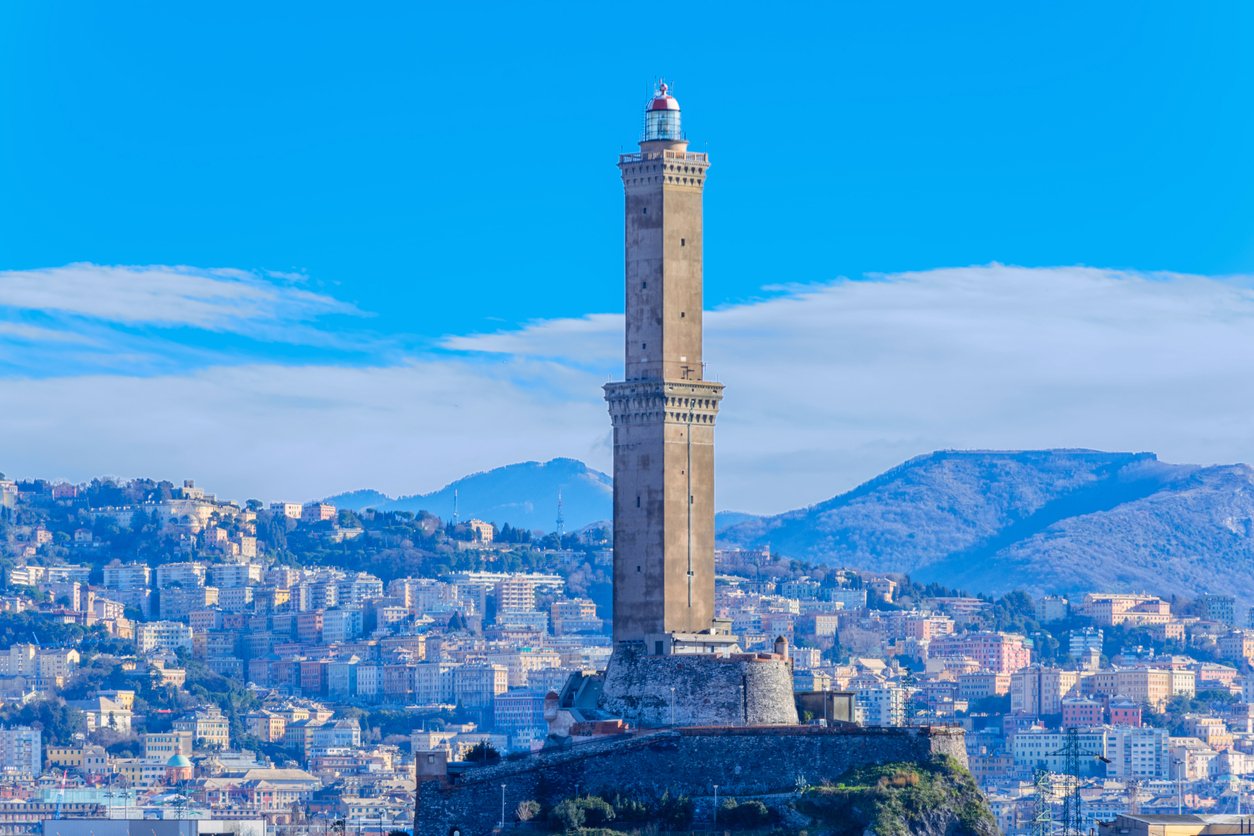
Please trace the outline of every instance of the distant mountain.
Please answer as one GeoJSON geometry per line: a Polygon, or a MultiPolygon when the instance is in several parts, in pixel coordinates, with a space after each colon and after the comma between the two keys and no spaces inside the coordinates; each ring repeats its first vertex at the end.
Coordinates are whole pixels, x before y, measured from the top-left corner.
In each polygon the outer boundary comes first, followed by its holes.
{"type": "Polygon", "coordinates": [[[1073,593],[1094,590],[1145,590],[1159,595],[1192,597],[1203,592],[1234,594],[1246,606],[1254,603],[1254,470],[1244,465],[1205,467],[1162,463],[1151,453],[1111,453],[1087,450],[1008,451],[943,451],[913,459],[844,494],[814,506],[733,526],[720,534],[721,543],[744,547],[770,545],[773,551],[791,557],[886,572],[907,573],[919,581],[936,581],[952,587],[995,594],[1021,588],[1034,592],[1073,593]]]}
{"type": "Polygon", "coordinates": [[[361,490],[327,498],[328,502],[351,509],[426,511],[447,520],[453,517],[455,491],[460,519],[478,518],[498,524],[549,531],[556,528],[558,492],[562,498],[564,525],[568,532],[612,517],[612,481],[609,476],[573,459],[557,458],[546,462],[529,462],[514,464],[467,476],[431,493],[392,498],[373,490],[361,490]]]}
{"type": "Polygon", "coordinates": [[[392,501],[392,497],[375,490],[365,489],[339,494],[325,499],[324,501],[332,504],[339,508],[355,511],[360,511],[370,508],[375,508],[392,501]]]}
{"type": "Polygon", "coordinates": [[[724,511],[715,513],[715,528],[716,534],[734,526],[762,519],[760,516],[743,512],[731,511],[724,511]]]}

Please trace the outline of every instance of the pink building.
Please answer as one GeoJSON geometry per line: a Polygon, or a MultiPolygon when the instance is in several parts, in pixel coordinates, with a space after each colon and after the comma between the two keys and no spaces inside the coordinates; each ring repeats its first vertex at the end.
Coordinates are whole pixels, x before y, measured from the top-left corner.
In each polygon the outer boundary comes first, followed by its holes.
{"type": "Polygon", "coordinates": [[[1025,645],[1022,637],[1003,633],[980,631],[941,636],[931,642],[928,652],[930,658],[970,658],[976,661],[982,670],[1009,674],[1029,666],[1031,662],[1030,651],[1025,645]]]}
{"type": "Polygon", "coordinates": [[[1063,728],[1086,728],[1101,725],[1103,721],[1103,707],[1101,702],[1088,698],[1079,697],[1075,698],[1067,698],[1062,701],[1062,719],[1061,724],[1063,728]]]}
{"type": "Polygon", "coordinates": [[[922,641],[930,641],[940,636],[952,634],[954,629],[954,621],[946,616],[922,614],[910,614],[904,618],[904,637],[922,641]]]}
{"type": "Polygon", "coordinates": [[[1142,723],[1142,708],[1137,702],[1121,697],[1117,697],[1109,702],[1110,723],[1114,726],[1123,726],[1140,727],[1142,723]]]}
{"type": "Polygon", "coordinates": [[[78,493],[78,488],[74,485],[66,483],[59,483],[52,486],[51,491],[52,498],[57,500],[77,498],[78,493]]]}

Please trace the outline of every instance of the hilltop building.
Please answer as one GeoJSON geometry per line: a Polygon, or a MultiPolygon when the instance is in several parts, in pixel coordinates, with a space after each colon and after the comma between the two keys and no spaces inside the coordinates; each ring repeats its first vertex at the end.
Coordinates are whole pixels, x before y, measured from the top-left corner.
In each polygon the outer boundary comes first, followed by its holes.
{"type": "MultiPolygon", "coordinates": [[[[418,836],[489,832],[505,823],[504,809],[524,798],[549,806],[580,795],[703,799],[710,791],[786,800],[803,780],[835,779],[852,767],[892,761],[932,762],[940,754],[966,763],[963,731],[946,728],[861,728],[847,721],[853,707],[840,712],[830,694],[810,694],[808,712],[821,711],[824,718],[810,725],[799,724],[788,619],[758,617],[772,652],[744,652],[730,620],[716,619],[713,486],[714,426],[724,387],[706,379],[702,355],[702,193],[709,162],[706,154],[690,152],[681,128],[679,104],[663,83],[648,104],[639,152],[620,156],[626,208],[626,379],[604,386],[614,431],[613,647],[603,674],[573,673],[558,693],[507,692],[504,666],[481,703],[494,705],[500,731],[525,740],[546,733],[544,748],[530,756],[469,768],[448,763],[449,751],[430,737],[415,737],[414,754],[418,788],[414,832],[418,836]]],[[[1008,672],[1024,665],[1021,643],[978,636],[982,644],[958,649],[995,660],[1008,672]]],[[[905,689],[885,688],[881,701],[863,707],[885,726],[902,725],[906,715],[905,689]]],[[[571,602],[551,608],[555,634],[582,628],[597,612],[592,602],[571,602]]],[[[498,623],[517,606],[534,607],[534,593],[515,581],[495,583],[498,623]]],[[[895,585],[886,578],[873,592],[890,599],[895,585]]]]}

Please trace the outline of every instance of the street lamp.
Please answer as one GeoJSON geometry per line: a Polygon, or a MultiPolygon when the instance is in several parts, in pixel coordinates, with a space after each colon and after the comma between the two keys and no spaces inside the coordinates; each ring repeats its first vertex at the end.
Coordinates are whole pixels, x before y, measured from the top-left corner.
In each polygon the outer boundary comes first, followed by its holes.
{"type": "Polygon", "coordinates": [[[713,806],[713,819],[717,824],[718,802],[718,793],[719,785],[715,784],[713,786],[714,793],[713,798],[714,803],[713,806]]]}
{"type": "Polygon", "coordinates": [[[501,812],[499,826],[503,830],[505,823],[505,793],[506,787],[505,783],[500,785],[501,793],[501,812]]]}
{"type": "Polygon", "coordinates": [[[670,724],[673,728],[675,725],[675,694],[676,690],[673,685],[670,689],[671,694],[670,707],[670,724]]]}

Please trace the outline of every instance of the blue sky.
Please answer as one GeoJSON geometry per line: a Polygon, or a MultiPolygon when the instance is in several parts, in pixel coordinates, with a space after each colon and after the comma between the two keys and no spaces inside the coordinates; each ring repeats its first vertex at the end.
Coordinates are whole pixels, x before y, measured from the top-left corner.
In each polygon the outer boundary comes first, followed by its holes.
{"type": "MultiPolygon", "coordinates": [[[[750,428],[729,391],[720,468],[720,503],[753,511],[820,499],[932,446],[1098,446],[1153,449],[1173,458],[1230,462],[1250,456],[1244,409],[1220,381],[1206,388],[1206,428],[1173,413],[1152,426],[1117,410],[1086,415],[1076,394],[1045,386],[1052,370],[1014,364],[971,382],[982,356],[955,355],[939,373],[949,392],[1020,383],[1020,398],[953,405],[952,421],[876,417],[894,393],[857,387],[859,374],[907,383],[922,359],[891,350],[925,332],[947,347],[972,344],[1001,357],[1091,344],[1094,391],[1109,393],[1143,380],[1145,399],[1182,380],[1195,383],[1254,348],[1242,334],[1254,259],[1253,7],[1241,3],[688,5],[665,12],[589,3],[556,6],[424,4],[24,4],[0,7],[0,396],[24,406],[0,421],[10,445],[0,471],[83,478],[97,472],[199,477],[227,493],[305,496],[370,485],[398,492],[430,489],[464,472],[521,458],[571,454],[605,467],[606,421],[595,383],[618,372],[612,337],[622,305],[621,192],[614,159],[636,142],[643,101],[658,74],[673,82],[693,145],[712,154],[706,197],[706,307],[726,311],[727,332],[796,374],[795,355],[779,354],[798,326],[773,317],[795,300],[852,300],[847,280],[873,279],[883,317],[846,323],[846,306],[813,323],[815,344],[861,356],[853,369],[830,358],[808,372],[830,380],[830,399],[779,406],[806,445],[772,448],[771,413],[750,428]],[[279,427],[333,429],[344,454],[313,466],[306,461],[326,435],[300,437],[276,453],[254,438],[279,427]],[[456,423],[489,386],[500,409],[535,415],[535,426],[456,423]],[[112,396],[116,418],[82,416],[66,431],[50,415],[112,396]],[[204,434],[131,435],[125,427],[157,416],[204,434]],[[764,455],[799,466],[757,497],[764,455]],[[1176,346],[1141,346],[1142,334],[1170,331],[1183,320],[1192,327],[1176,346]],[[217,392],[188,416],[184,386],[217,392]],[[855,343],[832,331],[879,321],[855,343]],[[1186,364],[1168,381],[1152,376],[1182,359],[1186,364]],[[1016,406],[1048,411],[1035,425],[1016,406]]],[[[707,351],[714,372],[731,385],[739,370],[707,351]]]]}

